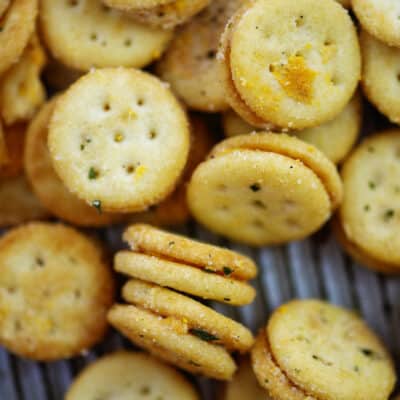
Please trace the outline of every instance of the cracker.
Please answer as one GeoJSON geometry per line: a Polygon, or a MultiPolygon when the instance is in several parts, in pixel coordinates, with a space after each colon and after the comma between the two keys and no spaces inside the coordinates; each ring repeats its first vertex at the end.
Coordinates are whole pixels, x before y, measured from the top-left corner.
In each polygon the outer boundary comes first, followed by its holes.
{"type": "Polygon", "coordinates": [[[0,24],[0,76],[20,58],[35,28],[35,22],[38,11],[38,0],[14,0],[12,2],[1,19],[0,24]]]}
{"type": "Polygon", "coordinates": [[[0,263],[1,267],[0,286],[0,342],[9,350],[22,356],[37,360],[52,360],[71,357],[78,354],[92,346],[103,338],[107,327],[106,314],[113,301],[114,284],[110,269],[104,262],[102,249],[85,236],[73,229],[62,225],[39,223],[32,223],[9,231],[0,240],[0,263]]]}
{"type": "Polygon", "coordinates": [[[250,362],[247,358],[242,360],[240,364],[237,372],[231,381],[227,383],[224,391],[222,397],[221,395],[221,400],[271,400],[271,398],[267,395],[266,391],[261,388],[258,383],[255,376],[251,366],[250,362]]]}
{"type": "Polygon", "coordinates": [[[34,191],[44,206],[55,216],[75,225],[82,226],[99,226],[108,225],[121,219],[121,215],[115,214],[99,213],[97,210],[75,196],[68,191],[54,171],[49,151],[47,146],[48,126],[57,97],[43,106],[31,123],[28,129],[25,147],[25,155],[24,160],[25,170],[34,191]]]}
{"type": "Polygon", "coordinates": [[[17,64],[13,66],[1,77],[0,86],[0,105],[1,115],[5,124],[9,125],[17,122],[31,119],[39,107],[44,103],[46,96],[44,85],[42,83],[40,77],[42,70],[46,62],[46,57],[44,49],[40,45],[38,37],[34,34],[17,64]]]}
{"type": "Polygon", "coordinates": [[[48,213],[31,190],[25,177],[22,175],[20,176],[6,179],[2,178],[0,181],[0,227],[5,227],[17,225],[29,221],[43,219],[47,217],[48,213]]]}
{"type": "Polygon", "coordinates": [[[400,65],[400,49],[394,47],[390,47],[379,41],[363,30],[360,36],[360,41],[363,57],[363,67],[362,86],[365,94],[370,101],[385,115],[394,123],[400,123],[400,106],[398,100],[400,93],[400,77],[399,73],[400,65]]]}
{"type": "MultiPolygon", "coordinates": [[[[362,100],[360,94],[357,93],[350,102],[337,117],[332,120],[313,128],[308,128],[304,130],[296,132],[290,132],[290,134],[295,136],[308,143],[312,144],[320,150],[334,163],[340,163],[346,156],[354,145],[360,133],[362,121],[362,100]]],[[[260,130],[245,122],[241,117],[232,110],[230,110],[223,114],[223,127],[225,135],[229,137],[250,133],[260,130]]]]}
{"type": "Polygon", "coordinates": [[[134,23],[129,18],[117,11],[111,10],[102,4],[100,0],[83,0],[68,2],[61,0],[43,0],[41,4],[40,25],[45,41],[55,58],[70,67],[80,70],[88,70],[93,67],[108,67],[121,66],[141,68],[160,57],[171,39],[171,32],[153,28],[134,23]]]}
{"type": "Polygon", "coordinates": [[[188,204],[195,218],[210,229],[234,240],[258,246],[283,243],[303,238],[316,231],[330,216],[341,200],[342,190],[340,179],[332,163],[314,147],[295,138],[283,135],[261,133],[235,137],[222,142],[214,148],[209,159],[197,168],[188,187],[188,204]]]}
{"type": "Polygon", "coordinates": [[[346,310],[318,300],[297,300],[282,306],[274,312],[267,325],[267,334],[272,353],[279,367],[295,385],[314,396],[328,400],[347,399],[359,400],[372,399],[387,399],[394,388],[396,378],[393,364],[388,353],[380,341],[361,319],[354,314],[346,310]]]}
{"type": "Polygon", "coordinates": [[[184,170],[181,181],[173,193],[160,203],[152,206],[146,212],[134,213],[126,220],[130,223],[137,223],[139,222],[159,226],[173,226],[182,225],[188,221],[190,217],[190,213],[187,205],[186,196],[186,187],[194,170],[200,162],[204,160],[215,143],[215,137],[211,133],[204,121],[198,115],[190,115],[191,131],[191,141],[189,154],[187,163],[184,170]]]}
{"type": "Polygon", "coordinates": [[[231,20],[232,25],[229,40],[228,62],[231,78],[239,96],[251,111],[263,121],[272,123],[282,128],[301,129],[316,126],[337,116],[351,98],[357,86],[360,75],[361,57],[355,28],[347,12],[336,1],[301,0],[294,2],[290,0],[276,1],[262,0],[255,2],[250,2],[241,13],[240,18],[231,20]]]}
{"type": "Polygon", "coordinates": [[[187,371],[222,380],[230,380],[236,369],[236,365],[227,351],[221,347],[200,339],[192,334],[186,333],[186,325],[178,319],[172,318],[161,318],[143,309],[130,305],[117,305],[112,307],[108,314],[108,321],[125,336],[139,346],[144,348],[154,355],[187,371]]]}
{"type": "Polygon", "coordinates": [[[21,123],[6,127],[4,127],[4,136],[5,144],[7,152],[7,159],[5,163],[0,166],[0,178],[10,178],[17,177],[21,175],[23,171],[23,156],[26,132],[26,125],[21,123]]]}
{"type": "Polygon", "coordinates": [[[142,23],[155,27],[160,27],[164,29],[171,29],[178,25],[183,24],[207,6],[211,0],[177,0],[160,3],[156,5],[152,0],[148,5],[141,6],[136,1],[126,0],[103,0],[104,3],[111,7],[128,12],[129,16],[142,23]]]}
{"type": "Polygon", "coordinates": [[[353,10],[360,22],[362,27],[372,35],[390,46],[400,47],[400,22],[399,18],[400,14],[400,5],[397,1],[387,0],[351,0],[353,10]]]}
{"type": "Polygon", "coordinates": [[[129,280],[122,289],[122,295],[125,301],[165,317],[173,317],[180,320],[186,324],[189,332],[200,337],[205,336],[211,343],[223,345],[227,349],[231,351],[239,351],[243,353],[249,350],[253,344],[253,336],[249,330],[239,323],[226,317],[201,303],[188,297],[170,290],[139,280],[129,280]]]}
{"type": "Polygon", "coordinates": [[[225,91],[220,78],[220,70],[216,58],[219,40],[221,35],[228,20],[244,1],[240,0],[214,0],[204,11],[195,17],[177,33],[163,59],[158,63],[156,71],[162,79],[170,83],[173,91],[182,99],[189,108],[207,112],[225,111],[228,107],[225,91]]]}
{"type": "Polygon", "coordinates": [[[147,354],[135,352],[120,351],[102,357],[82,371],[67,392],[65,399],[70,400],[101,400],[112,399],[125,400],[160,399],[199,400],[199,396],[193,386],[182,374],[147,354]]]}
{"type": "Polygon", "coordinates": [[[70,191],[94,206],[101,206],[102,211],[126,212],[143,210],[167,197],[174,189],[182,173],[188,156],[189,146],[189,125],[184,111],[167,87],[154,77],[138,70],[118,68],[98,70],[90,73],[78,80],[57,102],[50,124],[48,142],[56,172],[70,191]]]}
{"type": "Polygon", "coordinates": [[[249,304],[254,300],[255,294],[254,288],[248,284],[244,282],[214,273],[209,273],[198,268],[188,265],[149,255],[136,253],[129,251],[120,251],[115,255],[114,262],[114,267],[116,271],[138,279],[158,284],[178,291],[205,299],[213,300],[233,305],[242,305],[249,304]]]}
{"type": "Polygon", "coordinates": [[[172,260],[197,267],[206,271],[218,273],[225,276],[246,280],[254,278],[257,273],[257,267],[251,259],[245,256],[233,251],[201,242],[175,234],[170,233],[144,224],[131,225],[126,229],[123,235],[123,240],[128,243],[132,250],[142,252],[150,255],[154,254],[166,259],[172,260]]]}
{"type": "Polygon", "coordinates": [[[376,134],[366,139],[362,143],[345,162],[342,170],[342,174],[345,192],[344,200],[339,212],[340,223],[344,230],[347,240],[351,242],[364,253],[373,259],[381,262],[400,272],[400,211],[398,207],[400,192],[399,180],[400,176],[400,130],[391,130],[376,134]]]}
{"type": "Polygon", "coordinates": [[[319,400],[312,396],[308,396],[299,388],[293,385],[293,384],[279,367],[273,358],[267,338],[264,329],[262,329],[257,338],[254,346],[251,352],[252,363],[252,367],[259,383],[273,399],[298,400],[319,400]]]}

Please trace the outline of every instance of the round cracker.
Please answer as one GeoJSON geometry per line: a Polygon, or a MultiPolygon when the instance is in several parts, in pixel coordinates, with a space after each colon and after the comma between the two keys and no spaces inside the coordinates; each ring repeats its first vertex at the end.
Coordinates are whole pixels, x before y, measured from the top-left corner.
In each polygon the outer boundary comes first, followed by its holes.
{"type": "Polygon", "coordinates": [[[83,370],[70,387],[66,395],[65,400],[100,399],[114,398],[120,400],[165,399],[199,400],[199,396],[193,386],[177,371],[147,354],[122,351],[107,355],[96,361],[83,370]]]}
{"type": "Polygon", "coordinates": [[[347,238],[344,230],[339,218],[337,217],[332,220],[332,227],[335,235],[337,239],[344,249],[351,257],[362,265],[376,271],[386,274],[394,274],[399,273],[399,268],[397,267],[374,258],[347,238]]]}
{"type": "Polygon", "coordinates": [[[277,134],[270,132],[268,133],[256,133],[252,135],[244,135],[228,139],[219,143],[213,150],[210,155],[211,158],[230,151],[238,149],[254,150],[277,153],[300,161],[306,166],[310,168],[319,178],[324,185],[332,202],[332,209],[336,209],[341,202],[343,197],[343,189],[340,177],[334,164],[320,151],[317,148],[298,139],[284,134],[277,134]]]}
{"type": "Polygon", "coordinates": [[[254,299],[256,293],[253,287],[244,282],[204,271],[198,268],[177,262],[170,261],[154,256],[136,253],[129,251],[120,251],[115,255],[114,262],[114,267],[116,271],[138,279],[174,289],[178,291],[202,298],[222,302],[233,305],[243,305],[250,304],[254,299]]]}
{"type": "Polygon", "coordinates": [[[209,342],[222,345],[227,349],[231,351],[236,350],[243,353],[248,351],[252,346],[254,341],[251,332],[241,324],[231,319],[226,317],[201,303],[188,297],[170,290],[143,281],[135,280],[129,280],[122,289],[122,295],[125,301],[165,317],[173,317],[182,321],[188,326],[189,332],[201,338],[205,337],[209,342]]]}
{"type": "Polygon", "coordinates": [[[38,109],[44,102],[46,98],[45,88],[41,80],[40,76],[46,62],[46,56],[45,51],[42,47],[36,33],[30,40],[22,55],[18,62],[8,70],[5,74],[1,76],[0,87],[0,107],[1,115],[5,124],[9,125],[17,122],[30,120],[38,109]]]}
{"type": "Polygon", "coordinates": [[[400,5],[397,1],[389,0],[352,0],[352,8],[363,28],[375,37],[391,46],[400,47],[400,5]]]}
{"type": "Polygon", "coordinates": [[[314,397],[308,396],[299,388],[293,385],[293,384],[279,367],[273,358],[268,341],[265,334],[265,330],[261,330],[257,338],[254,346],[251,352],[252,366],[254,372],[261,387],[263,387],[270,394],[273,399],[298,400],[319,400],[314,397]]]}
{"type": "Polygon", "coordinates": [[[156,28],[160,27],[164,29],[171,29],[186,22],[209,4],[211,0],[176,0],[163,4],[156,5],[152,7],[150,5],[142,7],[137,7],[134,2],[127,0],[103,0],[104,3],[111,7],[119,9],[128,12],[129,16],[141,23],[152,26],[156,28]]]}
{"type": "MultiPolygon", "coordinates": [[[[355,143],[361,131],[362,117],[362,99],[358,92],[350,102],[337,117],[330,121],[316,127],[296,132],[290,132],[290,135],[295,135],[300,139],[315,146],[321,151],[334,163],[340,163],[347,155],[355,143]]],[[[224,132],[227,137],[237,136],[259,131],[258,129],[248,124],[237,114],[232,109],[223,114],[223,126],[224,132]]]]}
{"type": "Polygon", "coordinates": [[[362,85],[364,92],[370,101],[385,115],[394,123],[400,123],[400,106],[398,100],[400,93],[400,49],[388,46],[374,38],[365,31],[361,31],[360,41],[363,57],[363,68],[362,85]]]}
{"type": "Polygon", "coordinates": [[[132,214],[128,219],[128,223],[144,223],[159,226],[173,226],[182,225],[189,221],[190,215],[186,199],[186,186],[194,170],[200,162],[204,160],[215,143],[215,137],[211,133],[204,121],[198,115],[190,114],[191,132],[190,149],[187,163],[182,176],[181,182],[173,193],[160,203],[152,206],[144,212],[132,214]]]}
{"type": "Polygon", "coordinates": [[[48,142],[55,170],[69,190],[93,206],[100,203],[102,210],[118,212],[141,211],[163,200],[173,191],[182,173],[188,156],[189,146],[189,125],[184,111],[167,87],[154,77],[138,70],[118,68],[98,70],[90,73],[78,80],[58,101],[50,122],[48,142]]]}
{"type": "Polygon", "coordinates": [[[0,286],[0,342],[9,350],[22,356],[37,360],[52,360],[71,357],[92,346],[103,338],[107,327],[106,314],[113,301],[114,284],[110,269],[104,262],[102,250],[85,236],[73,229],[62,225],[38,223],[32,223],[9,231],[0,240],[0,263],[1,267],[0,286]]]}
{"type": "Polygon", "coordinates": [[[44,39],[55,58],[70,67],[80,70],[88,70],[93,67],[114,67],[121,66],[141,68],[159,58],[171,39],[171,32],[152,28],[135,23],[126,16],[105,6],[98,0],[83,0],[68,2],[61,0],[42,0],[41,5],[40,24],[44,39]]]}
{"type": "Polygon", "coordinates": [[[258,117],[283,128],[302,129],[318,125],[335,117],[350,100],[357,86],[360,75],[361,57],[355,28],[347,12],[336,1],[302,0],[294,2],[290,0],[273,1],[262,0],[248,3],[247,9],[234,24],[230,39],[229,63],[233,82],[241,98],[258,117]]]}
{"type": "Polygon", "coordinates": [[[117,305],[112,307],[108,314],[108,321],[118,330],[139,346],[144,348],[154,355],[185,370],[193,373],[200,374],[216,379],[230,380],[236,369],[236,365],[227,351],[221,347],[207,342],[200,339],[191,334],[186,333],[186,325],[178,319],[172,318],[162,318],[147,311],[131,305],[117,305]]]}
{"type": "Polygon", "coordinates": [[[0,180],[0,227],[7,227],[17,225],[29,221],[43,219],[48,217],[48,213],[33,193],[24,175],[21,176],[10,178],[0,180]]]}
{"type": "Polygon", "coordinates": [[[173,91],[182,99],[189,108],[207,112],[216,112],[226,110],[228,106],[224,89],[220,77],[220,69],[216,58],[219,40],[221,35],[228,20],[244,1],[242,0],[214,0],[204,11],[195,17],[177,33],[168,50],[157,66],[157,72],[162,79],[170,83],[173,91]]]}
{"type": "Polygon", "coordinates": [[[247,280],[254,278],[257,273],[257,267],[251,259],[239,253],[223,248],[209,244],[203,243],[197,241],[186,237],[161,230],[148,225],[140,224],[130,226],[126,229],[123,235],[123,240],[128,243],[132,250],[138,250],[145,253],[157,255],[163,258],[194,266],[205,270],[209,272],[214,272],[229,277],[247,280]]]}
{"type": "Polygon", "coordinates": [[[398,206],[400,193],[400,130],[392,130],[373,135],[362,142],[345,162],[342,170],[342,174],[345,194],[339,215],[347,239],[372,258],[390,266],[400,272],[400,210],[398,206]]]}
{"type": "Polygon", "coordinates": [[[68,191],[54,171],[49,151],[47,146],[48,126],[57,98],[45,104],[40,111],[32,121],[28,129],[26,138],[24,164],[27,175],[34,191],[42,203],[51,213],[59,218],[79,226],[101,226],[108,225],[121,219],[120,215],[114,214],[100,213],[94,208],[68,191]]]}
{"type": "Polygon", "coordinates": [[[279,154],[254,150],[238,149],[202,163],[196,170],[188,187],[188,203],[194,217],[209,229],[233,240],[256,246],[279,244],[306,237],[321,227],[331,216],[331,203],[323,185],[314,172],[299,161],[279,154]]]}
{"type": "Polygon", "coordinates": [[[16,62],[22,54],[35,28],[35,23],[38,12],[38,0],[13,0],[3,16],[0,22],[0,75],[2,74],[16,62]]]}
{"type": "Polygon", "coordinates": [[[261,388],[257,381],[252,368],[250,361],[246,358],[241,361],[237,372],[231,381],[227,383],[224,389],[223,394],[220,398],[222,400],[271,400],[271,398],[267,395],[266,391],[261,388]]]}
{"type": "Polygon", "coordinates": [[[315,397],[330,400],[344,399],[363,400],[367,399],[376,400],[387,399],[393,390],[396,379],[393,363],[385,348],[376,336],[359,317],[348,311],[318,300],[300,300],[293,301],[278,308],[271,317],[267,326],[267,334],[273,356],[281,370],[285,373],[294,384],[315,397]]]}

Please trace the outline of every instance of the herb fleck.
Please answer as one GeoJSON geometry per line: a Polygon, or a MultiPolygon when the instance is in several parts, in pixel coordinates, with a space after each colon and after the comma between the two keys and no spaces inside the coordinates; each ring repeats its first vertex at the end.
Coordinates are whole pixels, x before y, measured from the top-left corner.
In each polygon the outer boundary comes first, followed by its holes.
{"type": "Polygon", "coordinates": [[[197,367],[201,367],[201,364],[197,363],[192,360],[189,360],[189,364],[197,367]]]}
{"type": "Polygon", "coordinates": [[[169,247],[171,247],[175,245],[175,241],[170,241],[168,244],[169,247]]]}
{"type": "Polygon", "coordinates": [[[381,356],[379,354],[372,350],[367,348],[360,348],[359,350],[361,351],[363,355],[367,357],[372,359],[377,360],[381,359],[381,356]]]}
{"type": "Polygon", "coordinates": [[[226,297],[225,299],[224,297],[224,301],[229,302],[231,301],[231,299],[226,297]]]}
{"type": "Polygon", "coordinates": [[[371,205],[367,204],[364,206],[364,211],[368,211],[366,212],[370,211],[370,206],[371,205]]]}
{"type": "Polygon", "coordinates": [[[367,150],[368,150],[369,153],[374,153],[375,152],[375,148],[371,146],[369,146],[367,150]]]}
{"type": "Polygon", "coordinates": [[[312,355],[312,358],[315,360],[320,362],[324,365],[328,366],[332,366],[333,364],[332,362],[325,360],[319,356],[317,355],[312,355]]]}
{"type": "Polygon", "coordinates": [[[385,211],[384,216],[384,220],[387,221],[388,221],[394,217],[395,213],[396,212],[392,209],[389,209],[385,211]]]}
{"type": "Polygon", "coordinates": [[[102,212],[102,205],[100,200],[95,200],[92,202],[92,206],[97,209],[98,213],[101,214],[102,212]]]}
{"type": "Polygon", "coordinates": [[[228,276],[232,274],[233,272],[234,271],[230,268],[225,266],[223,268],[223,272],[225,276],[228,276]]]}
{"type": "Polygon", "coordinates": [[[369,181],[368,185],[371,190],[374,190],[376,187],[376,183],[372,181],[369,181]]]}
{"type": "Polygon", "coordinates": [[[190,333],[196,336],[202,340],[208,342],[216,341],[220,338],[204,330],[194,328],[189,330],[190,333]]]}
{"type": "Polygon", "coordinates": [[[149,394],[151,390],[150,389],[148,386],[144,386],[140,389],[140,393],[143,394],[149,394]]]}
{"type": "Polygon", "coordinates": [[[359,373],[360,371],[359,367],[356,365],[357,366],[353,366],[355,367],[353,368],[355,372],[359,373]]]}
{"type": "Polygon", "coordinates": [[[98,178],[99,174],[97,170],[93,167],[92,166],[89,170],[88,175],[88,177],[90,180],[94,180],[98,178]]]}

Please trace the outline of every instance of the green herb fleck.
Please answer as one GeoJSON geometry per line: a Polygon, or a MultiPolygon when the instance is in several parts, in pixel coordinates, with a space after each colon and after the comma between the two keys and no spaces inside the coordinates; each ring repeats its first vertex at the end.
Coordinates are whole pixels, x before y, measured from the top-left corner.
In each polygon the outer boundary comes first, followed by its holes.
{"type": "Polygon", "coordinates": [[[98,178],[99,174],[97,170],[93,167],[92,166],[89,170],[88,175],[88,177],[90,180],[94,180],[98,178]]]}
{"type": "Polygon", "coordinates": [[[197,367],[201,367],[201,364],[197,363],[192,360],[189,360],[189,364],[197,367]]]}
{"type": "Polygon", "coordinates": [[[208,342],[216,341],[220,338],[204,330],[194,328],[189,330],[190,333],[196,336],[202,340],[208,342]]]}
{"type": "Polygon", "coordinates": [[[80,145],[80,149],[82,152],[85,148],[85,145],[83,144],[80,145]]]}
{"type": "Polygon", "coordinates": [[[92,206],[97,209],[98,213],[101,214],[102,212],[102,204],[100,200],[95,200],[92,202],[92,206]]]}
{"type": "Polygon", "coordinates": [[[168,244],[169,247],[171,247],[175,245],[175,241],[170,241],[168,244]]]}
{"type": "Polygon", "coordinates": [[[319,356],[317,355],[312,355],[312,358],[315,360],[320,362],[324,365],[328,366],[332,366],[333,364],[332,362],[325,360],[319,356]]]}
{"type": "Polygon", "coordinates": [[[389,209],[385,211],[384,216],[384,220],[387,221],[388,221],[394,217],[395,213],[396,212],[392,209],[389,209]]]}
{"type": "Polygon", "coordinates": [[[370,211],[370,206],[371,205],[367,204],[364,206],[364,211],[368,211],[366,212],[370,211]]]}
{"type": "Polygon", "coordinates": [[[369,181],[368,185],[371,190],[374,190],[376,187],[376,183],[372,181],[369,181]]]}
{"type": "Polygon", "coordinates": [[[225,276],[230,276],[233,272],[234,271],[230,268],[225,266],[223,268],[223,272],[225,276]]]}
{"type": "Polygon", "coordinates": [[[225,296],[224,301],[229,302],[231,301],[231,299],[226,297],[225,296]]]}
{"type": "Polygon", "coordinates": [[[372,359],[377,360],[381,359],[381,356],[379,354],[372,350],[367,348],[360,348],[361,353],[365,356],[372,359]]]}
{"type": "Polygon", "coordinates": [[[150,394],[151,390],[150,391],[150,387],[146,386],[144,386],[140,389],[140,393],[143,394],[150,394]]]}
{"type": "Polygon", "coordinates": [[[259,183],[255,183],[251,185],[250,184],[250,188],[253,192],[257,192],[261,190],[261,185],[259,183]]]}
{"type": "Polygon", "coordinates": [[[359,373],[360,371],[359,367],[356,365],[357,366],[353,366],[355,367],[353,368],[355,372],[359,373]]]}
{"type": "Polygon", "coordinates": [[[264,381],[267,385],[269,383],[269,379],[267,378],[265,378],[264,381]]]}
{"type": "Polygon", "coordinates": [[[369,146],[367,150],[369,151],[367,152],[374,153],[375,152],[375,148],[371,146],[369,146]]]}

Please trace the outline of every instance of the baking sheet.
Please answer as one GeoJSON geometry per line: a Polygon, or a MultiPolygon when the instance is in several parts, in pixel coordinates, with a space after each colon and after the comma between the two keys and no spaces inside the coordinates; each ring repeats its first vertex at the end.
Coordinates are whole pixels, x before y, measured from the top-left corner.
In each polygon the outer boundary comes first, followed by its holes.
{"type": "MultiPolygon", "coordinates": [[[[238,308],[212,303],[210,304],[219,311],[241,321],[255,332],[264,324],[270,312],[279,305],[293,298],[319,298],[326,299],[333,303],[357,310],[383,339],[393,354],[399,371],[400,367],[400,278],[386,277],[376,274],[351,261],[341,250],[327,227],[311,238],[284,246],[258,250],[228,242],[195,225],[190,225],[177,231],[207,242],[223,245],[250,256],[259,264],[259,278],[253,282],[258,292],[257,298],[252,305],[238,308]]],[[[75,359],[50,363],[36,363],[13,356],[0,347],[0,400],[61,400],[73,378],[83,367],[101,355],[122,347],[130,347],[130,343],[112,331],[104,342],[93,350],[75,359]]],[[[205,400],[213,400],[215,384],[207,379],[197,378],[196,382],[205,400]]],[[[114,252],[121,247],[120,231],[106,230],[101,234],[114,252]]]]}

